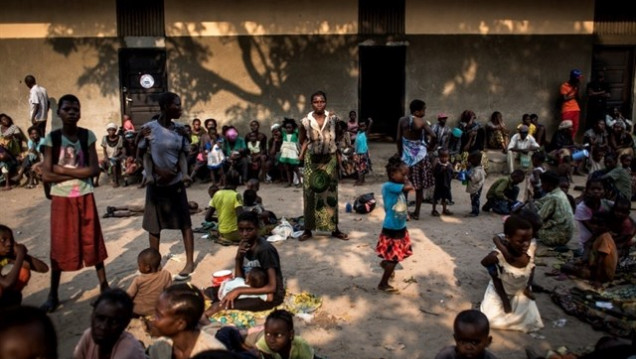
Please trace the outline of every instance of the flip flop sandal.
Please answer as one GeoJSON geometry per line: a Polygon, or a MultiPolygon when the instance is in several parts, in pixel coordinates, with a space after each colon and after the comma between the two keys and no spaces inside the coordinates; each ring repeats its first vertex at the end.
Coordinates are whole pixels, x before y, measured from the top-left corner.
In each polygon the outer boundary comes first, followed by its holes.
{"type": "Polygon", "coordinates": [[[332,232],[332,237],[339,238],[337,239],[344,240],[349,240],[349,239],[348,235],[340,231],[336,231],[332,232]]]}
{"type": "Polygon", "coordinates": [[[313,237],[312,236],[311,234],[304,233],[297,239],[300,241],[304,241],[308,240],[313,237]]]}
{"type": "Polygon", "coordinates": [[[439,217],[440,215],[440,213],[439,212],[435,210],[436,211],[432,211],[431,214],[431,215],[435,217],[439,217]]]}
{"type": "Polygon", "coordinates": [[[191,278],[192,273],[188,274],[184,274],[180,273],[174,276],[174,278],[175,281],[185,281],[191,278]]]}
{"type": "Polygon", "coordinates": [[[444,215],[453,215],[453,212],[449,211],[450,210],[446,210],[442,212],[444,215]]]}
{"type": "Polygon", "coordinates": [[[415,213],[412,212],[408,213],[408,214],[410,218],[410,219],[415,220],[419,220],[419,216],[414,214],[415,213]]]}
{"type": "Polygon", "coordinates": [[[60,304],[58,299],[48,298],[45,303],[40,306],[40,309],[47,313],[51,313],[55,311],[59,306],[60,304]]]}
{"type": "Polygon", "coordinates": [[[392,287],[389,287],[385,288],[378,288],[379,291],[389,294],[398,294],[400,293],[399,289],[392,287]]]}

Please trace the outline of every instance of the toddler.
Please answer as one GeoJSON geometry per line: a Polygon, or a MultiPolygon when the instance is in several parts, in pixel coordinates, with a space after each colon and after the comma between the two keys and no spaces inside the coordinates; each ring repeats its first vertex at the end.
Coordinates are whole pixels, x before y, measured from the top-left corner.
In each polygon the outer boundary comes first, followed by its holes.
{"type": "Polygon", "coordinates": [[[133,299],[134,307],[133,311],[134,315],[144,317],[152,314],[159,296],[164,289],[171,285],[172,279],[170,272],[160,267],[161,255],[155,248],[147,248],[140,252],[137,259],[138,269],[141,274],[134,278],[127,290],[128,295],[133,299]]]}
{"type": "Polygon", "coordinates": [[[452,215],[453,213],[447,209],[447,205],[452,199],[451,185],[454,173],[452,164],[449,162],[450,158],[449,150],[443,148],[438,151],[439,160],[433,170],[433,174],[435,182],[432,209],[431,215],[439,218],[440,214],[436,209],[437,202],[441,200],[442,206],[442,214],[447,215],[452,215]]]}
{"type": "Polygon", "coordinates": [[[367,140],[367,133],[370,129],[373,121],[370,117],[368,120],[359,122],[358,130],[354,144],[355,150],[353,158],[357,174],[357,181],[353,184],[356,186],[363,185],[365,181],[365,176],[371,169],[371,163],[367,140]]]}
{"type": "Polygon", "coordinates": [[[132,318],[133,312],[133,304],[131,299],[124,290],[118,288],[104,291],[92,305],[93,309],[90,328],[85,330],[74,350],[73,359],[114,358],[145,359],[145,351],[140,341],[130,333],[125,331],[132,318]]]}
{"type": "Polygon", "coordinates": [[[223,151],[223,137],[217,135],[214,139],[214,144],[210,151],[207,154],[207,166],[209,170],[211,182],[221,187],[225,186],[225,176],[224,171],[225,155],[223,151]]]}
{"type": "Polygon", "coordinates": [[[7,226],[0,224],[0,308],[2,308],[21,304],[22,298],[21,290],[27,285],[31,275],[31,270],[42,273],[48,272],[49,268],[44,262],[27,254],[27,248],[22,244],[16,243],[11,229],[7,226]]]}
{"type": "Polygon", "coordinates": [[[298,186],[301,186],[300,182],[301,176],[299,168],[300,160],[299,155],[300,151],[298,133],[298,127],[294,119],[290,118],[285,118],[283,122],[283,135],[280,153],[279,163],[283,164],[285,171],[288,184],[286,186],[291,187],[294,181],[294,175],[296,175],[299,181],[298,186]]]}
{"type": "MultiPolygon", "coordinates": [[[[247,181],[245,185],[246,185],[246,189],[250,189],[253,190],[257,193],[260,189],[260,182],[257,178],[252,178],[247,181]]],[[[262,204],[262,198],[257,194],[256,199],[256,203],[258,203],[262,204]]]]}
{"type": "Polygon", "coordinates": [[[397,263],[412,255],[412,251],[410,237],[406,224],[407,216],[407,202],[404,194],[414,189],[407,176],[409,169],[407,165],[401,160],[401,156],[397,154],[390,158],[386,167],[387,175],[389,180],[382,185],[382,195],[384,204],[385,216],[383,223],[383,228],[376,246],[376,252],[382,260],[380,264],[384,271],[380,282],[377,289],[389,293],[398,293],[397,289],[389,285],[389,280],[393,277],[395,268],[397,263]]]}
{"type": "MultiPolygon", "coordinates": [[[[123,138],[117,134],[117,125],[111,122],[107,126],[107,135],[103,136],[101,144],[103,151],[103,159],[101,162],[101,168],[111,176],[113,185],[114,188],[118,187],[121,177],[121,165],[120,161],[123,153],[123,138]]],[[[98,175],[96,178],[95,185],[98,185],[98,175]]]]}
{"type": "Polygon", "coordinates": [[[495,241],[498,246],[481,261],[482,265],[488,269],[491,279],[483,298],[480,309],[488,318],[493,328],[526,332],[532,332],[544,327],[531,289],[532,279],[534,271],[534,255],[536,248],[536,242],[533,238],[533,225],[518,215],[510,215],[504,223],[504,231],[505,239],[498,243],[500,237],[495,237],[495,241]]]}
{"type": "Polygon", "coordinates": [[[542,187],[541,179],[541,175],[545,172],[544,164],[545,160],[545,155],[541,152],[536,152],[532,154],[531,160],[533,167],[532,171],[530,175],[530,183],[533,189],[532,198],[537,199],[543,197],[544,193],[542,187]]]}
{"type": "MultiPolygon", "coordinates": [[[[268,282],[267,274],[265,270],[259,267],[255,267],[245,274],[245,278],[238,276],[232,279],[222,282],[219,288],[217,298],[218,296],[218,301],[214,300],[212,306],[205,311],[205,315],[209,317],[223,310],[220,304],[229,292],[237,288],[262,288],[266,286],[268,282]]],[[[265,302],[272,302],[274,297],[274,293],[269,293],[265,294],[254,294],[256,295],[244,294],[240,295],[237,299],[258,298],[265,302]]]]}
{"type": "Polygon", "coordinates": [[[468,172],[468,182],[465,191],[469,193],[471,202],[471,212],[466,216],[475,217],[479,215],[480,207],[480,198],[485,181],[486,173],[481,164],[482,158],[482,152],[477,150],[469,155],[468,160],[469,167],[468,172]]]}
{"type": "Polygon", "coordinates": [[[486,349],[492,343],[492,338],[489,334],[490,325],[487,317],[481,312],[477,310],[464,310],[457,315],[453,325],[454,337],[456,345],[443,348],[435,357],[435,359],[468,359],[472,358],[491,359],[497,358],[486,349]]]}
{"type": "Polygon", "coordinates": [[[10,179],[15,182],[19,183],[24,175],[28,174],[27,188],[32,188],[37,185],[39,174],[35,175],[39,171],[39,167],[42,160],[44,139],[40,136],[40,132],[36,126],[31,126],[28,130],[29,139],[27,145],[27,151],[23,158],[17,173],[18,174],[10,179]]]}

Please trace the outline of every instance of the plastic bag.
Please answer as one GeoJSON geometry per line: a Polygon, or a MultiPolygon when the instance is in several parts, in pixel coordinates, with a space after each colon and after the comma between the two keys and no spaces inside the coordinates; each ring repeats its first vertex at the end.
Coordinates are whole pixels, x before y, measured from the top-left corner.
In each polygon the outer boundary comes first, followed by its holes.
{"type": "Polygon", "coordinates": [[[354,212],[361,214],[365,214],[369,213],[374,209],[376,205],[376,201],[374,197],[374,193],[366,193],[356,198],[353,205],[354,212]]]}
{"type": "Polygon", "coordinates": [[[287,239],[293,232],[293,228],[291,224],[287,221],[285,217],[281,217],[281,223],[271,230],[272,236],[278,236],[284,239],[287,239]]]}

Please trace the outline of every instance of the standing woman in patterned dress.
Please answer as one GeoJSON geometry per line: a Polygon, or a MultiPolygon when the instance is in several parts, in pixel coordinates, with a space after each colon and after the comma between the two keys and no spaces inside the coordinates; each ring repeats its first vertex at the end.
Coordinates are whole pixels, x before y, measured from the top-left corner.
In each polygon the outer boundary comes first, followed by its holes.
{"type": "Polygon", "coordinates": [[[304,158],[303,196],[305,229],[299,240],[304,241],[312,237],[312,230],[330,231],[332,236],[344,240],[348,240],[349,236],[338,229],[338,169],[336,132],[337,128],[338,117],[326,110],[326,94],[320,90],[311,95],[312,111],[301,120],[301,125],[299,129],[299,142],[301,146],[300,158],[304,158]]]}

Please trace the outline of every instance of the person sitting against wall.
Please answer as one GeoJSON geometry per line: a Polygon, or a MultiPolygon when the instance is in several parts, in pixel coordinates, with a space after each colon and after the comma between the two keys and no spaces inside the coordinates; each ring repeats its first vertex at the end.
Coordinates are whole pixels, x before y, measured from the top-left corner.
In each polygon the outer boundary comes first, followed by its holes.
{"type": "Polygon", "coordinates": [[[533,137],[529,133],[529,128],[525,124],[518,127],[518,133],[512,136],[507,148],[507,160],[509,173],[513,172],[515,165],[515,161],[518,159],[522,168],[528,168],[532,165],[530,160],[533,151],[537,151],[540,147],[533,137]]]}

